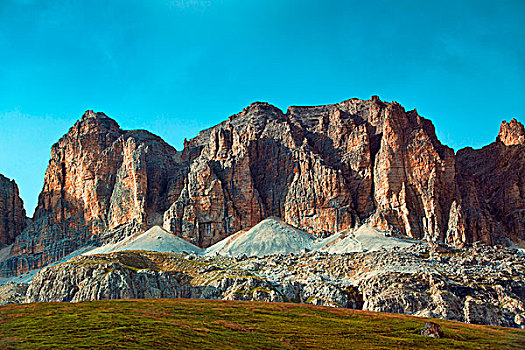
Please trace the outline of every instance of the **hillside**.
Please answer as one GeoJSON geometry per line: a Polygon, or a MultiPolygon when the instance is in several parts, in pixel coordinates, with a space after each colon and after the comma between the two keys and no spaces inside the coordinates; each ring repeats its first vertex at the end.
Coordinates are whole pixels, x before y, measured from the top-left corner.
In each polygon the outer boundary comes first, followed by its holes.
{"type": "Polygon", "coordinates": [[[0,347],[10,349],[49,349],[53,348],[68,349],[88,348],[93,349],[166,349],[170,348],[187,349],[390,349],[396,348],[411,349],[514,349],[525,348],[525,331],[505,328],[464,324],[452,321],[436,320],[444,331],[444,338],[437,339],[419,335],[421,329],[428,320],[409,316],[281,303],[242,302],[177,299],[159,299],[155,300],[101,301],[71,304],[45,303],[22,305],[12,305],[0,307],[0,347]]]}
{"type": "MultiPolygon", "coordinates": [[[[515,250],[485,246],[464,250],[444,249],[440,247],[429,249],[427,245],[418,243],[405,248],[337,254],[316,251],[296,254],[233,258],[221,256],[201,256],[194,254],[183,254],[125,251],[106,254],[76,257],[64,263],[42,269],[34,278],[26,293],[25,302],[73,302],[110,299],[188,298],[302,303],[379,312],[392,312],[434,318],[442,318],[478,324],[525,328],[525,255],[515,250]]],[[[20,298],[12,294],[3,296],[7,301],[20,298]]]]}

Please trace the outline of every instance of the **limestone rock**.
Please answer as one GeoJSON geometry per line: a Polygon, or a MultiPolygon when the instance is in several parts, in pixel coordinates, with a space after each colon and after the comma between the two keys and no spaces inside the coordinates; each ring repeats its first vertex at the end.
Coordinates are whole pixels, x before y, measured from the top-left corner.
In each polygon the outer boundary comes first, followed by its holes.
{"type": "Polygon", "coordinates": [[[8,282],[0,286],[0,305],[15,303],[20,303],[24,302],[28,286],[27,284],[23,284],[8,282]]]}
{"type": "Polygon", "coordinates": [[[524,176],[525,162],[525,147],[523,125],[514,119],[509,123],[503,122],[497,141],[479,150],[468,148],[458,151],[457,156],[458,184],[462,199],[462,215],[465,221],[466,231],[470,234],[465,238],[468,243],[479,241],[488,244],[507,244],[511,242],[518,244],[523,244],[525,239],[525,180],[524,176]]]}
{"type": "Polygon", "coordinates": [[[397,103],[385,103],[375,97],[369,101],[353,99],[334,105],[311,107],[290,107],[286,114],[266,103],[255,103],[217,126],[202,132],[194,139],[186,142],[183,154],[191,163],[181,195],[164,215],[164,228],[202,247],[206,247],[240,230],[247,229],[269,216],[279,216],[289,224],[316,235],[325,236],[354,226],[372,216],[372,224],[381,229],[394,229],[408,236],[436,241],[443,240],[447,231],[451,206],[457,196],[455,184],[455,159],[451,149],[440,144],[436,137],[432,124],[414,111],[407,112],[397,103]]]}
{"type": "Polygon", "coordinates": [[[418,115],[417,110],[407,111],[396,102],[384,102],[374,95],[369,101],[351,99],[337,104],[312,107],[289,107],[286,113],[266,103],[253,103],[241,112],[185,141],[183,152],[178,152],[157,136],[143,130],[125,131],[113,120],[103,114],[89,111],[54,145],[33,221],[23,232],[6,233],[4,241],[13,243],[10,258],[0,262],[0,275],[7,276],[43,266],[89,244],[97,245],[114,242],[157,225],[203,249],[233,234],[247,230],[270,216],[279,217],[288,224],[313,235],[323,237],[367,223],[378,229],[435,243],[444,242],[459,247],[479,241],[490,244],[524,243],[525,221],[525,154],[524,127],[514,119],[510,123],[503,122],[496,142],[480,150],[465,149],[457,152],[441,144],[430,121],[418,115]]]}
{"type": "Polygon", "coordinates": [[[434,128],[430,121],[420,117],[415,110],[405,113],[400,105],[394,103],[385,108],[381,124],[381,141],[378,153],[375,157],[374,182],[375,191],[374,196],[378,209],[374,216],[382,219],[377,221],[379,228],[391,228],[411,237],[425,239],[431,241],[442,241],[448,225],[450,207],[457,195],[455,185],[455,161],[452,149],[440,144],[435,135],[434,128]]]}
{"type": "Polygon", "coordinates": [[[515,249],[478,245],[461,249],[429,249],[428,245],[420,243],[408,247],[356,253],[336,254],[318,252],[245,258],[236,258],[148,252],[120,252],[103,255],[80,256],[58,265],[44,268],[36,275],[27,292],[26,301],[71,301],[126,298],[170,297],[240,300],[281,301],[361,309],[372,311],[409,314],[422,317],[440,318],[472,323],[525,328],[525,254],[515,249]]]}
{"type": "Polygon", "coordinates": [[[501,122],[500,131],[496,141],[502,142],[505,146],[520,145],[525,145],[525,127],[514,118],[508,123],[505,121],[501,122]]]}
{"type": "Polygon", "coordinates": [[[182,168],[179,153],[157,136],[142,130],[127,131],[121,130],[117,123],[102,113],[87,111],[82,117],[52,148],[51,156],[44,180],[44,184],[32,222],[14,243],[10,258],[0,264],[2,275],[21,273],[59,259],[73,251],[88,244],[99,244],[117,240],[152,225],[161,223],[163,213],[169,206],[171,196],[176,196],[180,188],[176,175],[182,168]]]}
{"type": "Polygon", "coordinates": [[[24,208],[23,202],[19,195],[19,190],[15,181],[11,180],[0,174],[0,249],[13,243],[16,237],[23,231],[27,224],[26,212],[24,208]]]}
{"type": "Polygon", "coordinates": [[[152,253],[114,253],[108,256],[80,257],[72,260],[66,269],[59,265],[45,268],[37,274],[27,291],[26,302],[56,301],[67,302],[75,302],[89,300],[142,298],[197,298],[235,300],[251,300],[281,302],[285,300],[269,282],[248,274],[223,273],[221,268],[213,269],[203,272],[197,269],[200,265],[175,255],[156,256],[152,253]]]}
{"type": "Polygon", "coordinates": [[[426,322],[422,330],[421,331],[421,335],[427,336],[435,338],[443,338],[444,334],[442,330],[441,326],[433,322],[426,322]]]}

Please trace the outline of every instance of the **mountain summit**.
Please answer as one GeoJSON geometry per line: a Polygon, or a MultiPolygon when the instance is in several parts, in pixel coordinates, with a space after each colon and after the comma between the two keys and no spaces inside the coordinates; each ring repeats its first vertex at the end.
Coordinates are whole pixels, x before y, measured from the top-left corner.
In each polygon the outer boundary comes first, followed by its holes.
{"type": "Polygon", "coordinates": [[[375,96],[368,100],[352,99],[331,105],[308,107],[292,106],[285,113],[270,104],[257,102],[185,143],[183,151],[178,152],[159,137],[143,130],[123,131],[116,122],[104,114],[89,111],[52,147],[50,160],[33,220],[28,227],[18,226],[13,238],[4,244],[13,243],[10,254],[0,262],[0,273],[5,276],[22,273],[57,260],[84,246],[114,243],[157,225],[203,249],[237,232],[248,229],[271,216],[279,217],[285,223],[315,236],[322,237],[367,223],[372,227],[403,236],[461,246],[479,241],[489,244],[521,243],[525,238],[525,182],[523,178],[525,151],[523,125],[516,121],[503,122],[497,141],[480,150],[464,149],[456,153],[437,139],[433,124],[413,110],[408,112],[396,102],[384,102],[375,96]]]}

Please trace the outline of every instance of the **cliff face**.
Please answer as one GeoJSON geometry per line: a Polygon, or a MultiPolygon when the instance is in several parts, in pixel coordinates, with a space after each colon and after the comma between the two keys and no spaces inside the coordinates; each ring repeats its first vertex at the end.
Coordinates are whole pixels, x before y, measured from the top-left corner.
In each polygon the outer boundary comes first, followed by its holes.
{"type": "Polygon", "coordinates": [[[89,243],[101,243],[117,239],[162,221],[162,213],[169,207],[168,194],[176,190],[177,184],[170,181],[179,168],[179,153],[160,138],[146,131],[122,131],[116,122],[103,114],[87,111],[77,123],[52,148],[50,161],[45,175],[44,184],[31,225],[17,239],[11,253],[12,257],[2,263],[2,274],[20,273],[58,259],[89,243]]]}
{"type": "Polygon", "coordinates": [[[479,240],[489,244],[506,243],[510,241],[520,244],[524,244],[525,236],[525,132],[522,124],[513,119],[510,123],[502,122],[499,134],[495,142],[479,150],[468,148],[461,150],[457,153],[457,159],[459,178],[458,184],[462,194],[466,230],[471,234],[467,237],[467,241],[471,242],[479,240]]]}
{"type": "Polygon", "coordinates": [[[411,237],[443,240],[447,231],[450,208],[457,195],[455,184],[455,161],[453,151],[438,142],[431,122],[417,115],[416,111],[406,112],[398,103],[383,103],[376,97],[369,101],[354,99],[334,105],[314,107],[290,107],[286,114],[268,104],[256,103],[217,126],[203,132],[194,139],[186,143],[184,153],[188,157],[198,154],[192,161],[182,194],[163,217],[165,228],[201,246],[208,246],[241,229],[250,227],[268,216],[282,217],[286,222],[314,234],[323,236],[352,227],[371,216],[373,224],[382,229],[393,229],[411,237]]]}
{"type": "Polygon", "coordinates": [[[266,103],[255,103],[185,143],[183,152],[178,152],[158,137],[146,131],[123,131],[114,120],[102,114],[89,111],[54,145],[33,222],[15,239],[10,258],[0,262],[0,274],[6,275],[24,272],[56,260],[85,245],[112,242],[157,224],[200,247],[206,247],[240,230],[248,229],[269,216],[281,217],[285,222],[318,236],[325,236],[366,222],[375,227],[434,242],[443,241],[459,246],[480,240],[492,244],[509,240],[520,243],[524,234],[524,127],[515,120],[503,123],[496,142],[480,150],[464,149],[455,156],[453,150],[439,143],[431,122],[393,102],[388,104],[375,96],[369,101],[353,99],[332,105],[312,107],[290,107],[286,113],[266,103]]]}
{"type": "Polygon", "coordinates": [[[23,202],[19,195],[19,190],[15,181],[11,180],[0,174],[0,249],[13,243],[15,239],[23,230],[26,226],[27,222],[26,212],[24,208],[23,202]]]}

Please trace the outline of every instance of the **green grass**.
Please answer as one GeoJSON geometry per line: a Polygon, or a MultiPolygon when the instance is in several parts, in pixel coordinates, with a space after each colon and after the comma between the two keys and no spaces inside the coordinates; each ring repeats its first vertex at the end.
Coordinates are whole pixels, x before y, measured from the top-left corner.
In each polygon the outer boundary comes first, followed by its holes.
{"type": "Polygon", "coordinates": [[[434,339],[418,335],[426,320],[404,315],[366,312],[353,310],[282,303],[245,302],[175,299],[158,299],[154,300],[134,300],[100,301],[76,303],[44,303],[0,306],[0,348],[25,349],[149,349],[176,348],[181,349],[412,349],[525,349],[525,331],[513,329],[465,324],[451,321],[437,320],[444,330],[445,339],[434,339]]]}

